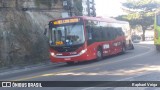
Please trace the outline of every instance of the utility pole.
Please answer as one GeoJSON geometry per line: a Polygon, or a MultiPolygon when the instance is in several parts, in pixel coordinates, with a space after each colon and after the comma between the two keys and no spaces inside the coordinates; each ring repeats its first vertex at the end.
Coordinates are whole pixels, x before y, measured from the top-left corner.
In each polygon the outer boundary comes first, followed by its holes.
{"type": "Polygon", "coordinates": [[[68,3],[69,12],[71,17],[73,16],[72,13],[72,4],[71,0],[69,0],[68,3]]]}
{"type": "Polygon", "coordinates": [[[73,5],[73,1],[71,0],[63,0],[63,5],[64,9],[69,11],[69,15],[72,16],[73,16],[72,10],[73,6],[72,3],[73,5]]]}
{"type": "Polygon", "coordinates": [[[92,16],[90,14],[90,0],[87,0],[87,6],[88,12],[88,16],[92,16]]]}
{"type": "Polygon", "coordinates": [[[92,16],[95,17],[96,15],[95,2],[94,0],[87,0],[87,4],[88,12],[88,16],[92,16]]]}

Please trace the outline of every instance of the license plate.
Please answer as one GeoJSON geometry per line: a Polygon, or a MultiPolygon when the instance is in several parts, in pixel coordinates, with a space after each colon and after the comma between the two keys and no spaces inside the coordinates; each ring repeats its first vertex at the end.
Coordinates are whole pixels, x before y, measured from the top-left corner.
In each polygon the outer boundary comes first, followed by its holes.
{"type": "Polygon", "coordinates": [[[71,58],[65,58],[65,60],[71,60],[71,58]]]}

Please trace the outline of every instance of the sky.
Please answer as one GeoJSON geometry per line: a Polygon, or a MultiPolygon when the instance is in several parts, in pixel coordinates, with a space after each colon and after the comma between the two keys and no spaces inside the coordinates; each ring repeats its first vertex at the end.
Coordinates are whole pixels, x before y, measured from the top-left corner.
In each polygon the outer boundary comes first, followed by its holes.
{"type": "Polygon", "coordinates": [[[124,0],[95,0],[96,8],[96,10],[97,16],[108,17],[115,17],[122,14],[126,14],[122,11],[121,6],[122,6],[121,3],[122,2],[126,1],[124,0]]]}

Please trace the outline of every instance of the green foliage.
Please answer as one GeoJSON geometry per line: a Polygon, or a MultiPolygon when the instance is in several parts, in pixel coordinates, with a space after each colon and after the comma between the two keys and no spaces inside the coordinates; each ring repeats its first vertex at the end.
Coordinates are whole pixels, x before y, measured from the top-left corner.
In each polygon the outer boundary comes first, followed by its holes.
{"type": "Polygon", "coordinates": [[[151,25],[153,25],[154,19],[154,12],[148,12],[146,13],[134,13],[126,15],[124,15],[117,17],[117,19],[122,20],[124,20],[130,22],[131,26],[133,27],[139,25],[140,25],[144,28],[146,28],[151,25]]]}
{"type": "Polygon", "coordinates": [[[151,10],[159,8],[160,4],[160,1],[156,0],[137,0],[139,1],[131,0],[127,0],[127,2],[122,4],[124,5],[122,6],[124,6],[131,9],[139,9],[147,11],[151,11],[151,10]]]}
{"type": "Polygon", "coordinates": [[[127,2],[123,3],[123,7],[124,6],[130,10],[128,11],[132,12],[127,15],[118,17],[117,18],[122,20],[126,20],[130,22],[132,26],[139,25],[141,25],[145,30],[148,26],[153,25],[154,19],[154,14],[155,14],[154,10],[158,9],[158,6],[160,6],[160,1],[156,0],[136,0],[138,1],[132,0],[127,0],[127,2]]]}
{"type": "Polygon", "coordinates": [[[154,23],[154,16],[155,12],[160,6],[160,1],[156,0],[135,0],[137,1],[133,0],[127,0],[127,2],[123,3],[123,6],[127,8],[127,10],[124,9],[124,11],[126,11],[130,13],[127,15],[125,15],[117,17],[117,19],[121,20],[125,20],[129,22],[130,22],[131,27],[133,28],[138,25],[138,26],[142,26],[143,32],[143,39],[144,41],[145,30],[149,27],[151,27],[154,23]]]}
{"type": "Polygon", "coordinates": [[[126,17],[128,20],[132,20],[133,19],[134,20],[142,18],[140,14],[138,13],[132,13],[134,14],[130,14],[126,17]]]}

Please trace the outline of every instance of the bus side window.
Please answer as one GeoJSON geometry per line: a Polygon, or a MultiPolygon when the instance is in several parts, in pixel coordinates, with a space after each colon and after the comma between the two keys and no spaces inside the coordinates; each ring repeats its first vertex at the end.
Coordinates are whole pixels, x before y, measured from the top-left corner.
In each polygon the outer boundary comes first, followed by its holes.
{"type": "Polygon", "coordinates": [[[106,39],[106,31],[105,27],[102,27],[102,31],[101,34],[102,32],[101,37],[104,42],[106,39]]]}
{"type": "Polygon", "coordinates": [[[116,28],[117,37],[122,36],[121,33],[120,28],[116,28]]]}
{"type": "Polygon", "coordinates": [[[111,40],[111,35],[109,29],[109,27],[105,27],[105,32],[106,30],[105,34],[107,34],[105,36],[106,40],[111,40]]]}
{"type": "Polygon", "coordinates": [[[90,26],[86,26],[87,34],[87,40],[92,40],[92,28],[90,26]]]}
{"type": "Polygon", "coordinates": [[[104,39],[103,33],[105,33],[104,28],[105,27],[101,26],[99,32],[100,30],[100,41],[105,41],[105,37],[104,39]]]}
{"type": "Polygon", "coordinates": [[[121,35],[124,36],[125,36],[125,34],[122,29],[121,27],[121,35]]]}
{"type": "Polygon", "coordinates": [[[115,39],[115,35],[114,28],[110,27],[108,29],[110,36],[110,40],[114,40],[115,39]]]}
{"type": "Polygon", "coordinates": [[[124,32],[123,32],[122,28],[117,28],[118,36],[124,36],[124,32]]]}
{"type": "Polygon", "coordinates": [[[117,28],[113,28],[114,34],[114,39],[115,39],[119,36],[118,31],[118,29],[117,28]]]}
{"type": "Polygon", "coordinates": [[[94,41],[98,41],[97,42],[101,41],[101,30],[100,32],[101,28],[99,27],[93,27],[93,33],[94,41]]]}
{"type": "Polygon", "coordinates": [[[107,28],[108,27],[103,27],[102,30],[102,40],[104,41],[108,41],[109,39],[107,33],[108,35],[107,28]]]}
{"type": "Polygon", "coordinates": [[[88,41],[88,45],[92,44],[94,42],[95,36],[94,38],[94,34],[93,30],[94,32],[93,27],[89,26],[86,26],[87,38],[86,40],[88,41]]]}
{"type": "Polygon", "coordinates": [[[122,29],[123,28],[119,28],[120,35],[123,36],[125,35],[122,29]]]}

